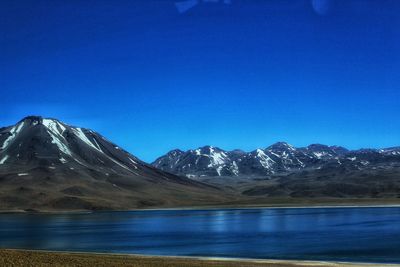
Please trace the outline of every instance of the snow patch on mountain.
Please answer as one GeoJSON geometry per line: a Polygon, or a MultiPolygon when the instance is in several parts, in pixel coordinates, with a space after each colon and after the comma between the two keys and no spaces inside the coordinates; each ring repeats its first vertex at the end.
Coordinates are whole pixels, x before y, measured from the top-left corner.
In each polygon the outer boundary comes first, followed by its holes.
{"type": "Polygon", "coordinates": [[[82,141],[89,146],[102,153],[105,153],[102,150],[91,142],[82,130],[81,128],[72,128],[72,130],[77,137],[82,141]]]}
{"type": "Polygon", "coordinates": [[[210,147],[210,150],[209,155],[205,154],[204,155],[211,158],[211,161],[209,165],[207,166],[210,167],[219,166],[225,163],[227,156],[224,152],[218,152],[212,147],[210,147]]]}
{"type": "Polygon", "coordinates": [[[49,130],[55,134],[63,137],[63,134],[66,129],[61,123],[55,120],[51,119],[43,119],[42,122],[43,125],[49,130]]]}
{"type": "Polygon", "coordinates": [[[275,161],[271,159],[268,155],[266,155],[264,151],[260,149],[257,149],[256,152],[261,164],[264,168],[269,169],[272,167],[275,162],[275,161]]]}
{"type": "MultiPolygon", "coordinates": [[[[57,146],[61,152],[67,155],[72,156],[72,153],[68,147],[68,146],[63,143],[61,139],[60,141],[60,136],[56,131],[56,134],[48,128],[48,131],[47,131],[50,136],[52,140],[51,142],[57,146]]],[[[61,134],[61,136],[63,139],[64,137],[61,134]]]]}
{"type": "Polygon", "coordinates": [[[234,162],[233,160],[232,165],[230,169],[235,176],[238,176],[239,174],[239,169],[237,164],[235,160],[234,162]]]}
{"type": "Polygon", "coordinates": [[[5,157],[0,160],[0,164],[4,164],[7,160],[9,157],[7,154],[5,157]]]}
{"type": "Polygon", "coordinates": [[[134,164],[134,168],[137,169],[138,169],[136,165],[137,165],[137,162],[132,159],[129,157],[127,158],[134,164]]]}
{"type": "Polygon", "coordinates": [[[3,143],[2,147],[0,148],[1,150],[5,150],[12,142],[17,136],[20,132],[24,125],[24,123],[23,121],[21,122],[15,126],[11,128],[9,135],[10,133],[10,135],[3,143]]]}

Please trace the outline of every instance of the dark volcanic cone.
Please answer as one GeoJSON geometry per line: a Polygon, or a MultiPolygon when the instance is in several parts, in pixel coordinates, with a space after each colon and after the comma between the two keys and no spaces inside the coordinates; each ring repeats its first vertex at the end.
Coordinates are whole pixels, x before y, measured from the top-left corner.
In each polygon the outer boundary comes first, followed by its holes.
{"type": "Polygon", "coordinates": [[[189,205],[193,202],[208,200],[213,200],[209,193],[216,190],[203,184],[159,170],[143,162],[95,132],[87,129],[69,126],[55,119],[50,119],[34,116],[25,118],[13,126],[0,128],[0,209],[121,209],[126,209],[144,206],[154,206],[189,205]]]}

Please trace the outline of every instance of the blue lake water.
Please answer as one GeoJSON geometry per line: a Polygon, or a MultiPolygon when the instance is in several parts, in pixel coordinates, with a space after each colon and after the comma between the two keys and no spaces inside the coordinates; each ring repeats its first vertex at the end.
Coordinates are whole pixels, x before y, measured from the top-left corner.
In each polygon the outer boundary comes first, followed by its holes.
{"type": "Polygon", "coordinates": [[[291,208],[261,209],[252,209],[184,210],[109,212],[101,212],[85,214],[0,214],[0,247],[11,248],[125,253],[167,255],[206,256],[253,258],[325,260],[371,262],[387,262],[400,263],[400,208],[291,208]]]}

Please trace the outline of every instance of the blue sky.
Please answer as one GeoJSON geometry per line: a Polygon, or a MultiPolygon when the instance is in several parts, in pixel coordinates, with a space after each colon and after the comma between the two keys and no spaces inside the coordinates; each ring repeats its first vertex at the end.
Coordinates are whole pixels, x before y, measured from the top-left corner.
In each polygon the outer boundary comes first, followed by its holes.
{"type": "Polygon", "coordinates": [[[246,150],[267,146],[277,141],[286,141],[296,146],[320,143],[341,145],[351,148],[400,146],[400,74],[400,1],[312,0],[265,0],[197,1],[197,5],[186,11],[178,10],[174,1],[164,0],[113,1],[93,0],[80,1],[4,0],[0,2],[0,77],[1,101],[0,126],[10,125],[27,115],[40,115],[57,118],[67,123],[93,129],[147,162],[174,148],[187,149],[207,145],[214,145],[226,149],[240,148],[246,150]]]}

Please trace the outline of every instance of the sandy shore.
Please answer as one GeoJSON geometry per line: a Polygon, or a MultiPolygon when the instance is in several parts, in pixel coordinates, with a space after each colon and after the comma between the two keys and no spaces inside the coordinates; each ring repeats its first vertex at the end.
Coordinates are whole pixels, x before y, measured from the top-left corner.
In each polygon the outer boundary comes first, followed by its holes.
{"type": "Polygon", "coordinates": [[[239,267],[261,266],[270,267],[274,266],[279,267],[298,267],[302,266],[325,267],[352,267],[367,266],[374,267],[383,266],[387,267],[392,266],[400,266],[393,264],[373,264],[351,263],[330,262],[308,261],[265,260],[236,259],[197,257],[174,257],[152,256],[132,255],[97,253],[81,253],[59,252],[23,250],[0,249],[0,266],[26,267],[35,266],[100,266],[122,266],[145,267],[168,267],[183,266],[204,267],[208,266],[223,267],[239,267]]]}

